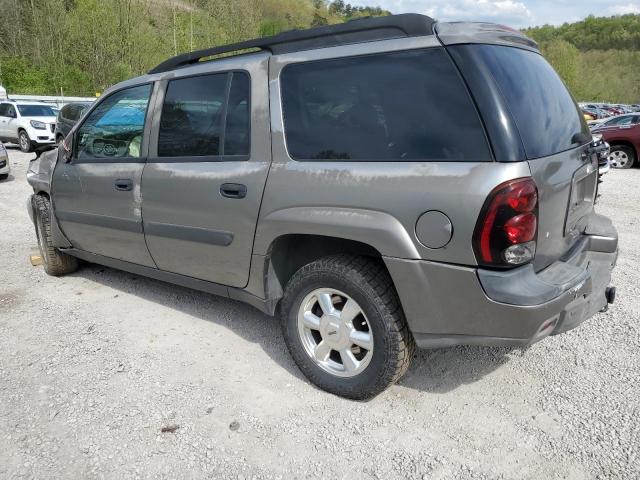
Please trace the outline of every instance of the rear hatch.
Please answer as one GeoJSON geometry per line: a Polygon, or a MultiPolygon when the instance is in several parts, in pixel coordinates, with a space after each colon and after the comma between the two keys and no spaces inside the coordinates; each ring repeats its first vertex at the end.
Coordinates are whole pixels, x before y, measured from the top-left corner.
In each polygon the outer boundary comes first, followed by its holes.
{"type": "Polygon", "coordinates": [[[438,24],[436,30],[440,39],[456,63],[470,88],[486,127],[496,160],[503,162],[526,161],[538,188],[539,204],[537,244],[534,269],[541,270],[564,255],[576,242],[585,228],[592,211],[597,187],[597,155],[589,153],[591,135],[579,107],[558,75],[538,51],[535,43],[515,30],[490,24],[457,23],[453,24],[438,24]]]}

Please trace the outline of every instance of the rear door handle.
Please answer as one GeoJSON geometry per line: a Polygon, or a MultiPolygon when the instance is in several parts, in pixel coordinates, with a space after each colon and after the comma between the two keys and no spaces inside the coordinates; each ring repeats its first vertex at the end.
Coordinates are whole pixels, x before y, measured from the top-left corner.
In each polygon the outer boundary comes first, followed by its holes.
{"type": "Polygon", "coordinates": [[[246,197],[247,190],[246,186],[242,184],[232,183],[226,183],[221,185],[220,192],[223,197],[237,199],[241,199],[246,197]]]}
{"type": "Polygon", "coordinates": [[[121,191],[131,191],[133,187],[133,183],[132,180],[128,179],[117,179],[115,182],[115,186],[116,190],[121,191]]]}

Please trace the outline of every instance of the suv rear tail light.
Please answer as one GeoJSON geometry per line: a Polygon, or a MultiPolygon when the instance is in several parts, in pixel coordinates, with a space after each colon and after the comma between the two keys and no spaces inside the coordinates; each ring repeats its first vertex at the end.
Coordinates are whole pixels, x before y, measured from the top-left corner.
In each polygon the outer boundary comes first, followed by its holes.
{"type": "Polygon", "coordinates": [[[494,189],[489,195],[481,211],[474,234],[474,250],[479,263],[486,266],[499,267],[509,267],[523,264],[532,260],[535,254],[537,231],[538,201],[537,188],[532,178],[520,178],[503,183],[494,189]]]}

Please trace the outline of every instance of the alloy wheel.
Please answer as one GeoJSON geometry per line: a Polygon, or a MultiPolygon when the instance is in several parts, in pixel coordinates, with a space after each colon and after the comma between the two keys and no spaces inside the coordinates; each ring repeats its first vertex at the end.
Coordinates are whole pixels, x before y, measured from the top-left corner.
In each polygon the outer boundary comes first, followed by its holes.
{"type": "Polygon", "coordinates": [[[306,353],[321,368],[327,372],[339,377],[352,377],[361,373],[369,364],[372,357],[374,345],[373,335],[367,319],[362,309],[355,300],[344,293],[334,289],[324,288],[314,290],[305,297],[300,306],[298,314],[298,331],[306,353]]]}
{"type": "Polygon", "coordinates": [[[624,168],[629,161],[629,156],[626,151],[619,150],[611,152],[609,156],[610,166],[614,168],[624,168]]]}

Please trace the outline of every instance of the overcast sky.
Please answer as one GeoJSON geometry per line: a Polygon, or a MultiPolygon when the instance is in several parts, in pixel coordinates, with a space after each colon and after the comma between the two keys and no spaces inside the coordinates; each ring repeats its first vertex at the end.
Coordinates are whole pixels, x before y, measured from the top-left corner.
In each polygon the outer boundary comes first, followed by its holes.
{"type": "Polygon", "coordinates": [[[557,25],[566,22],[572,22],[582,19],[591,14],[598,16],[608,16],[627,13],[635,13],[640,14],[640,0],[345,0],[354,5],[362,5],[379,6],[395,13],[404,13],[409,12],[426,14],[443,21],[460,20],[489,21],[501,23],[516,27],[521,27],[542,25],[547,23],[557,25]]]}

